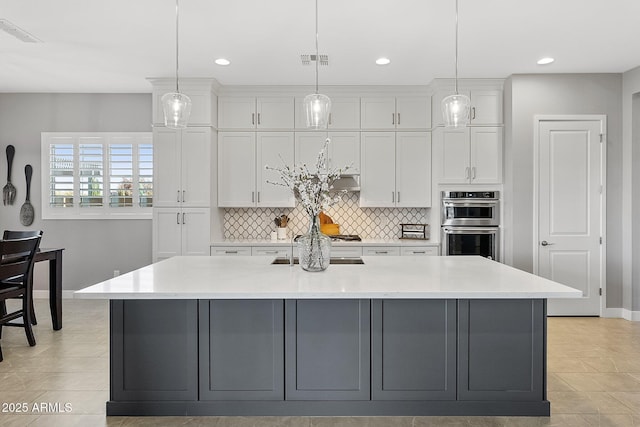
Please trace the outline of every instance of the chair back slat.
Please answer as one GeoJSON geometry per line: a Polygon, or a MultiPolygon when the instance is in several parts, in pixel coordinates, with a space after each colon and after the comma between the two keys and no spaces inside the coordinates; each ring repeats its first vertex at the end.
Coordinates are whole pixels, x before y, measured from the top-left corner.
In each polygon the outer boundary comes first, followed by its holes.
{"type": "Polygon", "coordinates": [[[28,275],[33,266],[33,259],[40,243],[40,236],[11,240],[0,240],[0,280],[28,275]]]}

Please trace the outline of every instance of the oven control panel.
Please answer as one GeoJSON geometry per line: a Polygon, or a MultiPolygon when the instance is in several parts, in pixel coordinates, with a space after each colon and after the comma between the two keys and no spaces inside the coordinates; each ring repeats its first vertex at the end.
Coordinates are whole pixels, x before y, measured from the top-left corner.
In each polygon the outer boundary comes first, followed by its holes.
{"type": "Polygon", "coordinates": [[[443,199],[492,199],[496,200],[499,199],[499,191],[477,191],[473,192],[465,191],[443,191],[441,195],[443,199]]]}

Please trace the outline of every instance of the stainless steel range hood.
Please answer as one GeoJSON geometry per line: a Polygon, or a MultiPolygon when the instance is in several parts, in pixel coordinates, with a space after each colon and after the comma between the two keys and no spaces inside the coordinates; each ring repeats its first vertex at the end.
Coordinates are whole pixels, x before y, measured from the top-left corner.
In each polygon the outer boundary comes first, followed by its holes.
{"type": "Polygon", "coordinates": [[[332,191],[336,191],[359,192],[360,190],[360,176],[352,174],[346,174],[341,176],[338,180],[334,181],[332,191]]]}

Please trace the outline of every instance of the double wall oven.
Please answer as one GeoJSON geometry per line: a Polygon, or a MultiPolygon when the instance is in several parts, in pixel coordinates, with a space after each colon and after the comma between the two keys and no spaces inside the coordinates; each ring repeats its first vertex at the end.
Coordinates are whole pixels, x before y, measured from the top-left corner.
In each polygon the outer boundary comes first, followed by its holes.
{"type": "Polygon", "coordinates": [[[500,220],[499,191],[441,191],[442,210],[441,214],[442,246],[443,255],[480,255],[499,262],[499,243],[500,237],[499,232],[500,220]]]}

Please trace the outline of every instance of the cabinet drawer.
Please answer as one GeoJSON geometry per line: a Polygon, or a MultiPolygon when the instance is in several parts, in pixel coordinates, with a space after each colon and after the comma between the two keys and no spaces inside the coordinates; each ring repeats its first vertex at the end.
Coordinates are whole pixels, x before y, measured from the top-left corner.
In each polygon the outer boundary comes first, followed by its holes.
{"type": "Polygon", "coordinates": [[[211,256],[248,256],[252,255],[251,251],[251,247],[243,247],[234,246],[230,247],[211,247],[211,256]]]}
{"type": "Polygon", "coordinates": [[[415,246],[413,247],[401,247],[401,256],[439,256],[439,248],[436,246],[415,246]]]}
{"type": "Polygon", "coordinates": [[[363,255],[368,256],[400,256],[400,247],[380,246],[382,247],[367,247],[363,248],[363,255]]]}
{"type": "Polygon", "coordinates": [[[286,258],[290,257],[291,251],[291,247],[284,247],[281,246],[277,247],[251,247],[251,256],[263,256],[282,257],[286,257],[286,258]]]}

